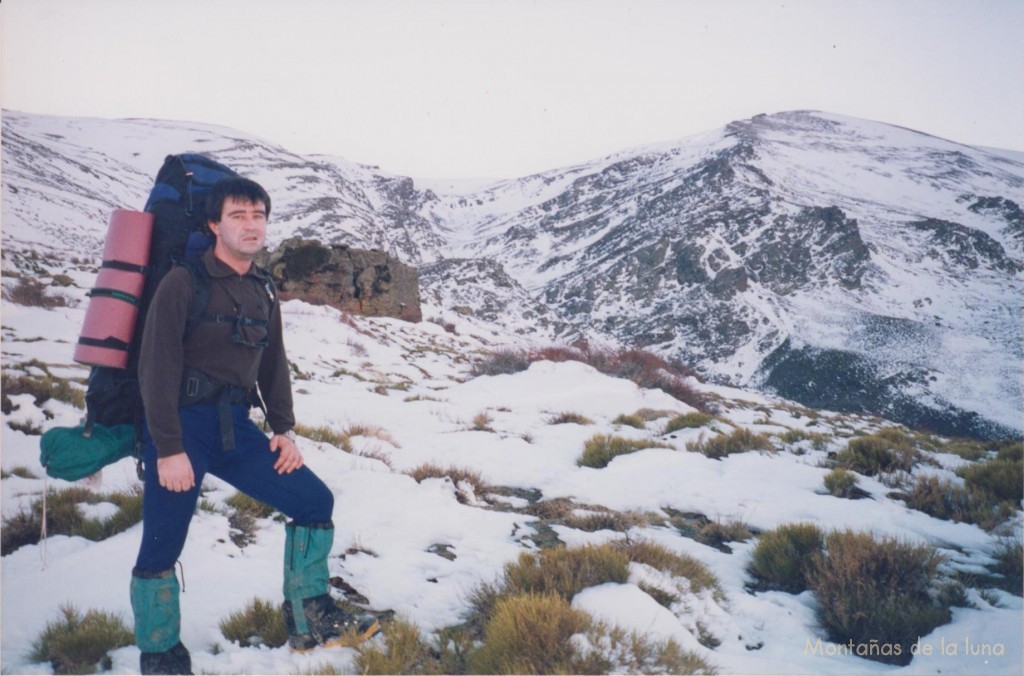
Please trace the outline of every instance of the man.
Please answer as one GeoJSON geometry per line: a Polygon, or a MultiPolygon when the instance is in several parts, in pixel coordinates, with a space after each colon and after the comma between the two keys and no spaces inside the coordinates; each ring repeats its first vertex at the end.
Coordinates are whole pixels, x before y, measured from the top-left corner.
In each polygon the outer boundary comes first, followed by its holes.
{"type": "Polygon", "coordinates": [[[250,179],[232,178],[217,182],[208,198],[206,216],[216,244],[197,261],[172,269],[158,287],[147,315],[140,354],[139,375],[147,423],[143,431],[145,474],[142,542],[132,576],[131,598],[142,673],[190,673],[192,659],[180,640],[179,584],[173,568],[182,550],[204,475],[208,472],[287,515],[284,567],[284,613],[293,650],[306,650],[319,645],[352,645],[380,630],[375,617],[353,617],[336,607],[328,592],[327,558],[333,542],[333,494],[305,464],[295,441],[289,368],[282,338],[282,321],[271,279],[252,260],[264,244],[271,201],[264,189],[250,179]],[[274,433],[269,440],[248,417],[257,384],[265,405],[266,419],[274,433]],[[208,300],[199,320],[190,317],[195,289],[208,287],[208,300]]]}

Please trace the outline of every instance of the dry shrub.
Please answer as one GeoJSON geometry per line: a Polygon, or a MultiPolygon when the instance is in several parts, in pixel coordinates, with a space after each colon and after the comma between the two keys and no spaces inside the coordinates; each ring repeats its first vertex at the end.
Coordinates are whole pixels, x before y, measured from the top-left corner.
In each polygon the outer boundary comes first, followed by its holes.
{"type": "Polygon", "coordinates": [[[492,352],[473,364],[472,376],[492,376],[518,373],[526,370],[531,362],[527,354],[517,350],[505,349],[492,352]]]}
{"type": "Polygon", "coordinates": [[[721,549],[726,542],[744,542],[754,536],[745,523],[733,520],[728,522],[710,521],[697,532],[697,542],[721,549]]]}
{"type": "Polygon", "coordinates": [[[677,415],[670,419],[666,425],[664,432],[666,434],[683,429],[689,429],[702,427],[710,423],[715,418],[711,414],[697,411],[677,415]]]}
{"type": "Polygon", "coordinates": [[[639,429],[643,429],[645,426],[645,422],[641,417],[634,414],[619,414],[612,422],[617,425],[624,425],[639,429]]]}
{"type": "Polygon", "coordinates": [[[764,434],[754,433],[746,428],[739,428],[727,435],[719,435],[706,439],[702,438],[696,441],[688,442],[686,446],[687,450],[699,452],[712,459],[719,459],[731,454],[740,453],[757,450],[773,450],[770,438],[764,434]]]}
{"type": "Polygon", "coordinates": [[[831,438],[828,434],[809,432],[802,430],[789,429],[779,436],[780,441],[787,444],[796,444],[805,441],[811,441],[811,447],[815,450],[825,450],[831,438]]]}
{"type": "Polygon", "coordinates": [[[113,664],[108,654],[111,650],[134,644],[134,634],[119,615],[93,610],[87,611],[84,616],[72,605],[64,604],[59,607],[62,619],[47,624],[43,632],[32,644],[29,659],[34,662],[48,662],[56,674],[85,674],[96,673],[98,667],[104,671],[109,671],[113,664]]]}
{"type": "Polygon", "coordinates": [[[825,552],[814,557],[814,566],[808,577],[809,586],[817,595],[820,618],[831,640],[837,643],[868,647],[873,643],[882,646],[892,646],[890,653],[870,651],[863,656],[882,662],[903,665],[912,661],[911,646],[920,638],[951,619],[950,609],[933,600],[931,593],[936,587],[938,566],[942,559],[932,547],[911,544],[892,539],[876,540],[869,534],[844,531],[830,534],[826,539],[825,552]]]}
{"type": "Polygon", "coordinates": [[[498,600],[484,628],[484,642],[469,658],[470,673],[501,674],[526,674],[579,673],[576,663],[578,656],[571,637],[589,628],[591,621],[586,613],[572,608],[569,602],[559,595],[551,592],[521,594],[498,600]]]}
{"type": "Polygon", "coordinates": [[[957,474],[963,479],[967,487],[986,493],[999,502],[1006,501],[1018,504],[1024,497],[1024,465],[1018,460],[996,458],[990,461],[963,466],[957,470],[957,474]]]}
{"type": "Polygon", "coordinates": [[[14,409],[10,396],[24,394],[32,395],[35,405],[40,408],[47,400],[55,399],[81,409],[85,409],[85,392],[68,381],[52,375],[41,365],[46,372],[42,376],[28,375],[15,375],[5,372],[0,375],[0,388],[2,388],[2,401],[0,401],[0,410],[6,414],[10,414],[14,409]]]}
{"type": "Polygon", "coordinates": [[[471,497],[478,497],[483,495],[489,487],[480,474],[472,470],[451,466],[444,468],[432,463],[425,463],[407,472],[418,484],[428,478],[449,478],[456,488],[456,500],[463,504],[468,504],[471,497]],[[466,495],[462,486],[467,484],[472,488],[473,496],[466,495]]]}
{"type": "Polygon", "coordinates": [[[852,498],[856,493],[856,489],[858,481],[856,474],[842,468],[835,468],[825,475],[823,481],[826,489],[832,496],[843,498],[852,498]]]}
{"type": "Polygon", "coordinates": [[[670,445],[647,439],[629,439],[611,435],[597,434],[585,442],[583,453],[577,461],[578,466],[597,468],[604,468],[617,456],[631,453],[650,448],[664,448],[673,449],[670,445]]]}
{"type": "Polygon", "coordinates": [[[262,646],[277,648],[282,646],[288,641],[288,632],[281,607],[274,603],[255,597],[243,610],[234,612],[219,623],[220,630],[226,639],[238,643],[239,647],[262,646]]]}
{"type": "Polygon", "coordinates": [[[850,440],[845,448],[837,454],[836,460],[839,466],[869,476],[897,471],[910,472],[919,457],[918,451],[914,447],[910,438],[890,428],[873,435],[862,436],[850,440]]]}
{"type": "Polygon", "coordinates": [[[768,590],[777,590],[792,593],[799,593],[808,588],[808,578],[815,556],[823,549],[824,537],[820,529],[811,523],[784,524],[773,530],[762,533],[754,550],[747,568],[749,573],[755,578],[757,588],[768,590]]]}
{"type": "Polygon", "coordinates": [[[995,550],[993,555],[996,561],[995,572],[1003,577],[1004,584],[1000,585],[1007,591],[1021,597],[1024,586],[1024,547],[1021,537],[1017,536],[1001,539],[995,550]]]}
{"type": "Polygon", "coordinates": [[[473,417],[472,424],[470,429],[474,431],[495,432],[491,425],[493,422],[493,417],[485,411],[477,414],[473,417]]]}
{"type": "Polygon", "coordinates": [[[607,375],[631,380],[639,386],[648,389],[660,389],[679,400],[703,411],[710,411],[710,403],[707,398],[688,383],[687,378],[696,377],[694,370],[677,363],[672,363],[646,350],[635,348],[612,350],[592,348],[587,343],[580,343],[571,347],[553,346],[535,349],[527,352],[507,349],[493,352],[474,365],[473,376],[515,373],[526,370],[531,363],[538,361],[579,361],[587,364],[607,375]]]}
{"type": "Polygon", "coordinates": [[[581,414],[573,412],[563,412],[554,416],[548,420],[548,424],[554,425],[559,424],[568,424],[589,425],[593,424],[594,421],[581,414]]]}
{"type": "Polygon", "coordinates": [[[570,601],[581,589],[609,582],[624,583],[628,578],[628,555],[619,548],[609,544],[569,548],[563,547],[543,550],[538,553],[522,553],[516,563],[507,565],[504,571],[505,589],[512,593],[555,593],[570,601]]]}
{"type": "MultiPolygon", "coordinates": [[[[126,492],[115,492],[107,494],[97,494],[85,487],[74,486],[60,491],[50,490],[46,497],[47,517],[47,531],[49,535],[81,536],[92,541],[99,541],[126,530],[142,520],[142,487],[126,492]],[[108,501],[117,507],[117,511],[108,518],[86,518],[79,506],[80,503],[97,504],[108,501]]],[[[0,550],[5,556],[22,546],[39,542],[42,524],[43,498],[38,498],[32,502],[29,508],[4,519],[0,535],[0,550]]]]}
{"type": "Polygon", "coordinates": [[[385,429],[381,427],[372,425],[356,423],[351,423],[346,425],[342,433],[350,446],[352,437],[360,437],[374,438],[384,442],[395,448],[400,448],[400,445],[394,437],[385,429]]]}
{"type": "Polygon", "coordinates": [[[618,544],[630,561],[647,565],[651,567],[676,577],[681,577],[689,580],[691,590],[697,593],[706,589],[713,591],[716,598],[724,598],[718,579],[705,565],[696,559],[685,554],[676,553],[661,545],[648,541],[638,540],[618,544]]]}
{"type": "Polygon", "coordinates": [[[417,626],[405,620],[396,619],[388,623],[383,632],[383,646],[378,642],[367,642],[356,647],[357,654],[354,660],[355,672],[361,674],[432,674],[465,673],[464,665],[460,664],[461,650],[453,650],[449,647],[450,641],[443,641],[439,648],[424,641],[417,626]]]}
{"type": "Polygon", "coordinates": [[[19,305],[45,308],[66,307],[70,304],[68,297],[62,294],[48,295],[46,292],[48,287],[36,280],[28,277],[21,277],[17,284],[4,290],[3,295],[7,300],[19,305]]]}
{"type": "Polygon", "coordinates": [[[308,438],[315,442],[329,444],[351,453],[353,450],[349,436],[346,432],[339,432],[329,426],[322,426],[314,427],[305,425],[297,422],[293,428],[297,435],[308,438]]]}
{"type": "Polygon", "coordinates": [[[625,532],[632,528],[646,524],[648,520],[645,515],[635,512],[621,512],[610,510],[602,510],[582,515],[571,513],[564,517],[563,522],[565,526],[586,532],[594,532],[602,530],[610,530],[620,532],[625,532]]]}
{"type": "Polygon", "coordinates": [[[523,552],[517,561],[507,563],[497,584],[482,584],[470,594],[471,617],[470,624],[479,627],[491,616],[498,599],[528,593],[545,594],[550,593],[557,594],[569,602],[581,589],[609,582],[625,583],[629,575],[629,559],[620,549],[610,544],[597,546],[591,545],[578,548],[560,547],[542,550],[536,553],[523,552]]]}
{"type": "Polygon", "coordinates": [[[997,460],[1005,460],[1019,462],[1024,462],[1024,442],[1019,442],[1009,441],[999,445],[997,452],[997,460]]]}

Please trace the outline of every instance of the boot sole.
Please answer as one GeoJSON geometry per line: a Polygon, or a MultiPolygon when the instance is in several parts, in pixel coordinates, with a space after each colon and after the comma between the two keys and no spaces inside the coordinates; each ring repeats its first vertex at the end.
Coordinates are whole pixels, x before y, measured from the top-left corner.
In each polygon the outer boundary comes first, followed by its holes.
{"type": "Polygon", "coordinates": [[[375,620],[372,625],[362,632],[349,631],[342,635],[328,640],[321,644],[318,644],[305,649],[292,647],[290,648],[292,653],[299,653],[304,654],[320,647],[353,647],[362,643],[379,633],[381,631],[379,622],[375,620]]]}

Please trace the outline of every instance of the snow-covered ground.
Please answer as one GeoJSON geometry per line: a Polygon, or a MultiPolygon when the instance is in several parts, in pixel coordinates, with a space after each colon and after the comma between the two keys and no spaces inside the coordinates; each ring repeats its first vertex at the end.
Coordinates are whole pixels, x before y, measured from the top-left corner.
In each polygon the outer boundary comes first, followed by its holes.
{"type": "MultiPolygon", "coordinates": [[[[462,620],[475,585],[494,581],[504,565],[532,548],[533,516],[484,508],[486,494],[457,500],[457,487],[446,479],[413,480],[406,472],[425,463],[475,470],[488,485],[538,489],[546,500],[559,497],[615,510],[700,512],[712,520],[743,522],[758,530],[803,520],[828,528],[850,528],[937,546],[947,557],[946,570],[980,571],[991,559],[998,538],[974,526],[936,520],[885,496],[890,489],[870,478],[859,483],[872,499],[844,500],[824,494],[822,460],[845,443],[840,437],[823,450],[776,440],[777,452],[739,454],[715,461],[685,448],[708,429],[661,434],[670,415],[693,410],[659,390],[645,390],[576,362],[538,362],[519,374],[470,378],[470,360],[495,346],[523,340],[453,314],[454,334],[429,321],[416,325],[388,319],[346,318],[334,310],[291,300],[283,305],[290,359],[295,364],[296,415],[302,425],[343,430],[362,425],[367,433],[353,438],[353,453],[300,437],[306,461],[334,491],[336,536],[330,570],[365,595],[374,610],[390,609],[428,633],[462,620]],[[621,456],[601,470],[576,466],[585,441],[596,433],[655,439],[670,445],[621,456]],[[611,422],[645,407],[664,412],[641,431],[611,422]],[[594,424],[550,424],[551,417],[568,411],[588,417],[594,424]],[[489,431],[473,429],[478,415],[487,414],[489,431]],[[455,558],[438,556],[436,545],[443,545],[455,558]]],[[[578,595],[573,604],[598,617],[655,638],[673,637],[724,673],[800,673],[1017,674],[1022,670],[1022,599],[1005,593],[968,591],[975,608],[954,608],[952,621],[920,641],[931,650],[902,669],[847,655],[824,639],[812,593],[748,592],[746,566],[756,540],[732,544],[727,552],[697,543],[671,527],[641,526],[628,532],[703,561],[721,580],[724,600],[695,595],[672,611],[656,603],[637,584],[652,572],[634,565],[630,584],[593,587],[578,595]],[[721,642],[712,650],[697,642],[697,624],[721,642]]],[[[183,556],[182,635],[197,673],[299,673],[327,662],[351,671],[354,650],[335,647],[297,656],[285,648],[241,648],[220,637],[218,623],[256,597],[279,600],[284,529],[277,520],[262,520],[255,543],[241,548],[232,543],[226,515],[199,509],[183,556]]],[[[119,613],[130,623],[129,578],[142,531],[139,525],[99,543],[56,535],[39,545],[25,546],[2,559],[2,673],[51,673],[50,665],[29,663],[26,653],[62,604],[119,613]]],[[[2,358],[5,371],[38,359],[60,377],[84,377],[87,371],[70,360],[85,306],[47,310],[3,302],[2,358]]],[[[876,427],[881,421],[822,413],[815,419],[762,394],[718,386],[699,386],[718,399],[723,418],[712,424],[725,432],[738,425],[774,435],[789,429],[840,434],[876,427]]],[[[39,409],[28,395],[12,397],[19,408],[2,417],[2,464],[5,475],[21,466],[40,478],[39,437],[10,428],[10,423],[33,423],[43,428],[76,424],[83,411],[52,400],[39,409]]],[[[45,491],[47,481],[10,476],[2,481],[2,516],[11,517],[45,491]]],[[[103,469],[101,492],[130,488],[137,483],[133,461],[125,460],[103,469]]],[[[559,539],[570,545],[624,538],[611,530],[591,533],[555,526],[559,539]]],[[[112,673],[131,673],[138,669],[138,650],[133,646],[114,651],[112,673]]],[[[205,498],[218,506],[235,491],[209,476],[205,498]]],[[[928,470],[946,476],[962,460],[941,455],[942,467],[928,470]]],[[[68,292],[82,302],[89,279],[68,292]]],[[[425,316],[441,318],[440,309],[427,306],[425,316]]],[[[66,488],[66,483],[50,479],[49,488],[66,488]]]]}

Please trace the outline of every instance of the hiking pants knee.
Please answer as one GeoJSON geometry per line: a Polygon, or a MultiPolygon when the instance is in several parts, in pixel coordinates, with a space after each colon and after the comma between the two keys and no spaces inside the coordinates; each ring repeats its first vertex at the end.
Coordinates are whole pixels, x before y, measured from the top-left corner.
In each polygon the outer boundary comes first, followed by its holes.
{"type": "Polygon", "coordinates": [[[184,449],[191,463],[195,477],[195,486],[187,492],[173,492],[160,486],[157,470],[157,451],[147,428],[143,430],[145,473],[143,507],[143,536],[135,568],[146,573],[158,573],[172,568],[181,554],[204,476],[209,473],[225,481],[240,491],[277,509],[299,525],[321,524],[332,521],[334,498],[327,486],[305,465],[288,474],[280,474],[272,467],[280,455],[270,451],[268,437],[248,418],[248,408],[244,405],[232,407],[235,449],[222,451],[219,419],[216,406],[201,404],[180,409],[184,449]]]}

